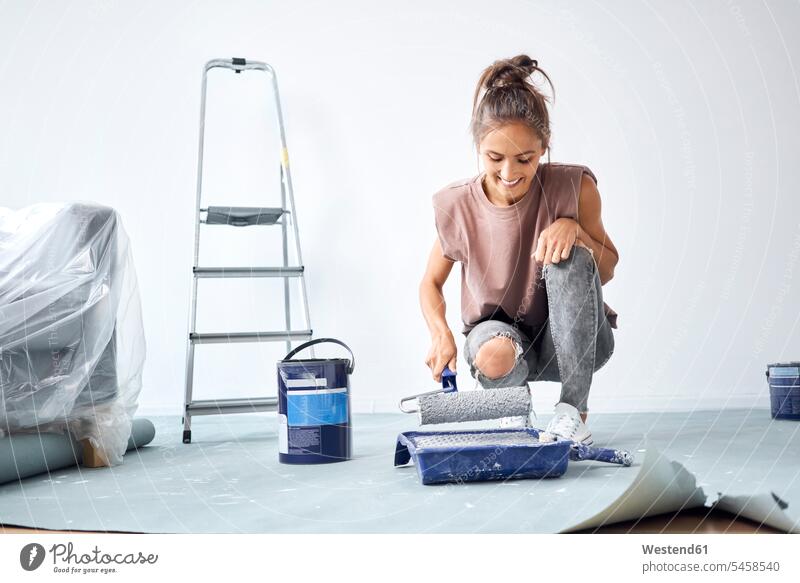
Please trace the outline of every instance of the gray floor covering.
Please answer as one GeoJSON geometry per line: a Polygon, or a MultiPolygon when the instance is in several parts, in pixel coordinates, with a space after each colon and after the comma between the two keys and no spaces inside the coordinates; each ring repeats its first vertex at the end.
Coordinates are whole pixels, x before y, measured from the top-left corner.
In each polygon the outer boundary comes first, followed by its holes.
{"type": "Polygon", "coordinates": [[[267,532],[558,532],[698,505],[714,503],[788,531],[800,531],[800,422],[772,420],[767,409],[673,413],[595,414],[589,418],[596,444],[630,449],[637,457],[634,466],[627,468],[596,462],[573,462],[561,478],[422,487],[414,467],[393,468],[396,434],[419,428],[411,416],[396,414],[354,415],[354,460],[341,463],[310,466],[284,465],[277,462],[276,421],[273,414],[235,415],[196,418],[192,445],[181,444],[181,426],[178,417],[155,417],[156,437],[151,445],[126,455],[124,465],[101,469],[72,468],[0,487],[0,520],[1,524],[56,529],[193,533],[232,532],[254,533],[267,532]]]}

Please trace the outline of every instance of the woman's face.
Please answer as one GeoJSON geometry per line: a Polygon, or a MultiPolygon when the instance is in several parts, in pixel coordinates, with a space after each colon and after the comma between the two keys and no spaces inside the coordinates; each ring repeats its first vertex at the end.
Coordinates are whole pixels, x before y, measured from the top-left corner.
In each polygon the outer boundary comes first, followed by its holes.
{"type": "Polygon", "coordinates": [[[527,192],[536,173],[540,158],[544,153],[542,141],[531,128],[524,124],[515,122],[500,126],[486,134],[480,143],[479,150],[486,174],[485,179],[488,187],[492,189],[495,195],[516,201],[527,192]]]}

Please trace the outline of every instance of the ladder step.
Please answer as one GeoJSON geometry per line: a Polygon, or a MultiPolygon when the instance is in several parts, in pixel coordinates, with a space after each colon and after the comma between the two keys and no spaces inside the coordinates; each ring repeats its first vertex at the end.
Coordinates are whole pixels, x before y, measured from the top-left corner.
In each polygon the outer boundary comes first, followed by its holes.
{"type": "Polygon", "coordinates": [[[236,413],[246,413],[277,410],[278,397],[260,397],[258,398],[245,398],[223,399],[199,400],[189,402],[186,406],[186,411],[192,415],[206,415],[236,413]]]}
{"type": "Polygon", "coordinates": [[[292,331],[273,331],[251,332],[196,333],[189,333],[190,341],[196,344],[227,343],[263,342],[276,341],[298,340],[311,338],[313,334],[312,330],[296,330],[292,331]]]}
{"type": "Polygon", "coordinates": [[[290,214],[288,209],[273,207],[244,207],[222,206],[210,206],[200,211],[206,213],[206,217],[199,220],[202,223],[213,225],[249,226],[256,225],[269,225],[276,224],[283,214],[290,214]]]}
{"type": "Polygon", "coordinates": [[[196,277],[201,278],[237,278],[270,277],[295,277],[303,275],[304,270],[304,266],[290,266],[288,267],[194,267],[193,271],[196,277]]]}

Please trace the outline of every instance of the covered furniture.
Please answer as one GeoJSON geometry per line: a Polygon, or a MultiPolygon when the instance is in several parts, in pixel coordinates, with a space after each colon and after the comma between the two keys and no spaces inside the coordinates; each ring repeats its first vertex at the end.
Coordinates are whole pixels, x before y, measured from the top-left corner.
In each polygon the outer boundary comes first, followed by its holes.
{"type": "Polygon", "coordinates": [[[69,432],[74,439],[87,440],[110,464],[120,463],[131,432],[131,421],[140,389],[145,350],[139,293],[129,243],[116,210],[92,203],[38,204],[15,211],[0,208],[0,433],[31,432],[69,432]]]}

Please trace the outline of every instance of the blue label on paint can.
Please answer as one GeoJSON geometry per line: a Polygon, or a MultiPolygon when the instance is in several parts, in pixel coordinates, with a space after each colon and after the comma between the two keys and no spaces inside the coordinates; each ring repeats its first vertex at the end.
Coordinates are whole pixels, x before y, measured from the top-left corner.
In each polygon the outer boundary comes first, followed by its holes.
{"type": "Polygon", "coordinates": [[[327,389],[286,390],[288,426],[304,427],[348,423],[348,410],[347,403],[348,399],[347,388],[327,389]]]}

